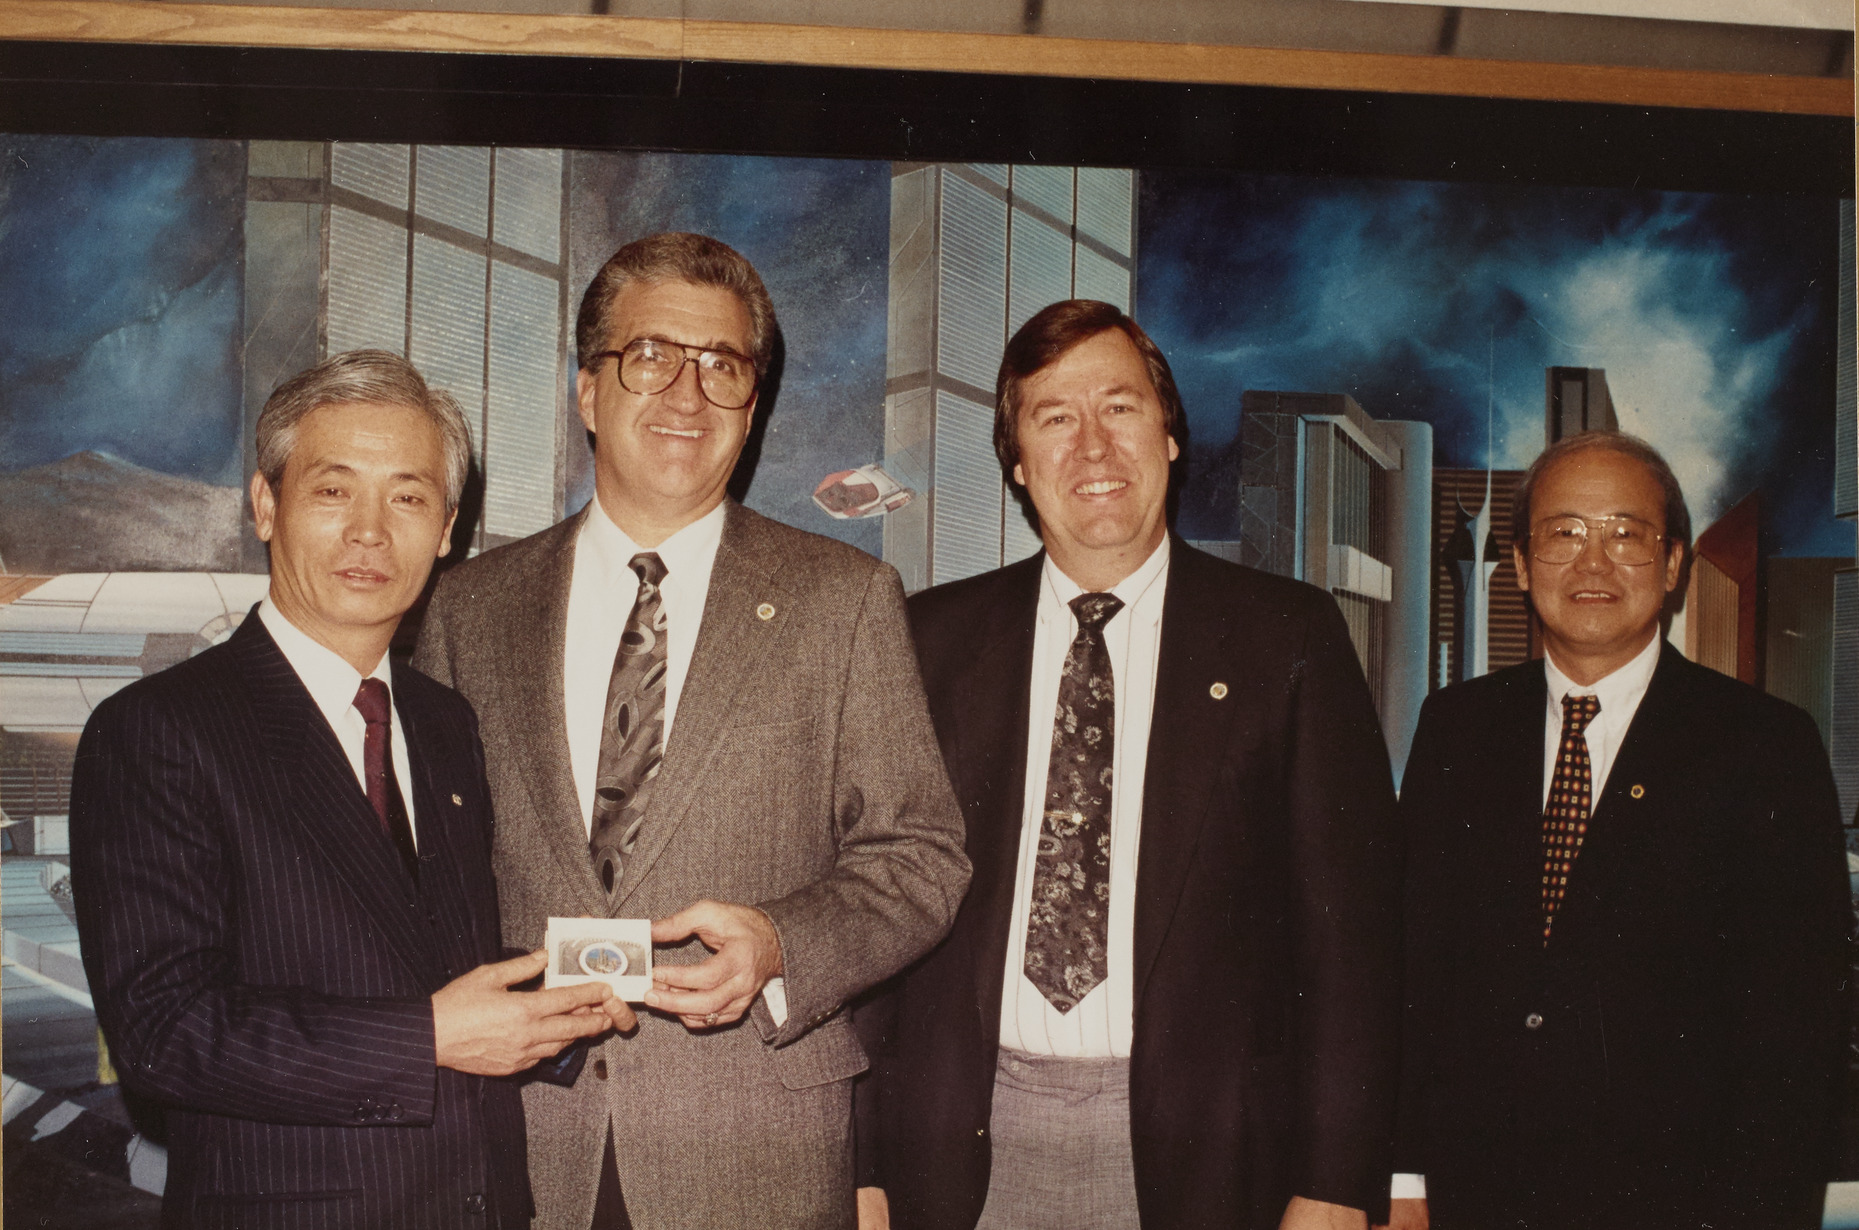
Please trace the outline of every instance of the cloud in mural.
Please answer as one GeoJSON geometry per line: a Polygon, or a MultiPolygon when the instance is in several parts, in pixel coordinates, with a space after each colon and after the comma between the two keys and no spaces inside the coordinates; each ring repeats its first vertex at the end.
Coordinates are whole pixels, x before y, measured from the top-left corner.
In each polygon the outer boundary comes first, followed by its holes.
{"type": "Polygon", "coordinates": [[[230,487],[240,482],[242,293],[241,256],[245,155],[240,142],[14,136],[0,139],[0,281],[9,291],[0,301],[0,471],[24,470],[91,449],[169,475],[230,487]]]}
{"type": "MultiPolygon", "coordinates": [[[[1592,253],[1554,272],[1545,271],[1541,328],[1582,365],[1605,368],[1621,428],[1656,441],[1673,466],[1702,524],[1714,519],[1745,493],[1734,484],[1770,453],[1774,438],[1762,428],[1785,376],[1789,352],[1808,328],[1811,306],[1804,304],[1788,317],[1767,324],[1755,319],[1723,253],[1660,243],[1662,236],[1680,228],[1683,215],[1665,212],[1634,231],[1610,237],[1592,253]]],[[[1511,409],[1513,429],[1497,461],[1512,467],[1526,464],[1542,444],[1540,421],[1531,437],[1522,408],[1511,409]]]]}
{"type": "MultiPolygon", "coordinates": [[[[1623,428],[1646,436],[1670,456],[1702,525],[1759,486],[1782,539],[1799,550],[1838,555],[1831,506],[1831,278],[1836,236],[1834,209],[1826,202],[1608,190],[1299,179],[1199,172],[1144,172],[1137,315],[1170,357],[1188,408],[1193,450],[1219,450],[1236,435],[1240,394],[1247,389],[1350,393],[1372,416],[1432,423],[1438,465],[1522,468],[1544,445],[1544,371],[1552,365],[1603,368],[1623,428]]],[[[1188,490],[1182,504],[1186,532],[1211,538],[1230,533],[1188,490]]]]}

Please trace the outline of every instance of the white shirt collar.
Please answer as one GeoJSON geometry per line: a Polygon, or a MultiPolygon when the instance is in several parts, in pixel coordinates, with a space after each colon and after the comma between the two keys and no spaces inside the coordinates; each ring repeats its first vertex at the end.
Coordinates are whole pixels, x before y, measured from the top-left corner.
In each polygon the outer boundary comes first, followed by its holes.
{"type": "Polygon", "coordinates": [[[695,521],[679,529],[654,548],[640,547],[608,516],[597,497],[591,501],[581,536],[580,546],[594,555],[602,571],[612,576],[630,572],[630,561],[635,555],[648,550],[658,555],[666,568],[668,578],[676,578],[681,572],[687,577],[707,572],[719,544],[727,512],[726,500],[695,521]]]}
{"type": "MultiPolygon", "coordinates": [[[[1107,591],[1123,601],[1126,610],[1135,606],[1166,571],[1170,552],[1170,537],[1166,534],[1148,558],[1133,572],[1107,591]]],[[[1058,567],[1048,552],[1044,566],[1044,578],[1049,597],[1064,605],[1087,591],[1058,567]]]]}
{"type": "Polygon", "coordinates": [[[1560,719],[1560,705],[1565,695],[1594,695],[1601,701],[1600,713],[1618,715],[1634,709],[1648,687],[1659,658],[1663,637],[1656,634],[1649,644],[1630,661],[1591,685],[1579,685],[1567,677],[1546,651],[1544,659],[1550,701],[1560,719]]]}
{"type": "MultiPolygon", "coordinates": [[[[319,709],[333,726],[341,715],[352,706],[364,676],[339,654],[314,639],[291,622],[268,595],[258,607],[258,616],[319,709]]],[[[385,652],[367,677],[378,678],[392,687],[390,657],[385,652]]]]}

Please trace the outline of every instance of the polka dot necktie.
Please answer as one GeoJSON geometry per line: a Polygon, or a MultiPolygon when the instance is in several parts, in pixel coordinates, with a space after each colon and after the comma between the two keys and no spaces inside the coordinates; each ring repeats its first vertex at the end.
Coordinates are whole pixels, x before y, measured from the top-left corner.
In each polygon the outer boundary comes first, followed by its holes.
{"type": "Polygon", "coordinates": [[[1084,593],[1070,602],[1079,627],[1065,659],[1061,676],[1049,764],[1045,808],[1038,843],[1023,965],[1024,974],[1058,1012],[1065,1015],[1106,978],[1113,767],[1114,681],[1102,627],[1124,604],[1108,593],[1084,593]]]}
{"type": "Polygon", "coordinates": [[[1584,732],[1601,709],[1598,697],[1569,695],[1562,700],[1563,728],[1543,821],[1544,872],[1542,881],[1543,941],[1547,946],[1557,911],[1564,899],[1571,870],[1585,836],[1591,811],[1592,770],[1584,732]]]}
{"type": "Polygon", "coordinates": [[[634,556],[629,564],[639,579],[638,593],[624,629],[609,681],[596,775],[590,843],[595,869],[610,899],[620,881],[625,857],[633,851],[663,756],[667,659],[666,622],[660,587],[668,571],[657,553],[642,552],[634,556]]]}

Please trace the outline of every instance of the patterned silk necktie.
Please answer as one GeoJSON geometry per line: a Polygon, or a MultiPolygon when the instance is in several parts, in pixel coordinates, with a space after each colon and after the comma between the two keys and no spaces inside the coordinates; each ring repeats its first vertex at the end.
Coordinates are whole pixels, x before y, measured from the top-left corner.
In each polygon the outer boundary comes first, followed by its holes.
{"type": "Polygon", "coordinates": [[[610,899],[621,879],[624,859],[633,851],[663,756],[667,658],[666,635],[667,618],[662,606],[660,587],[667,571],[658,554],[635,554],[629,565],[639,578],[638,593],[621,638],[609,682],[599,754],[590,841],[593,863],[610,899]]]}
{"type": "Polygon", "coordinates": [[[1124,604],[1109,593],[1084,593],[1070,602],[1079,627],[1065,660],[1059,688],[1048,773],[1046,803],[1038,844],[1023,967],[1025,975],[1061,1015],[1068,1012],[1106,978],[1113,768],[1114,683],[1102,627],[1124,604]]]}
{"type": "Polygon", "coordinates": [[[1561,739],[1543,819],[1544,872],[1542,882],[1542,900],[1544,915],[1543,940],[1548,945],[1556,912],[1563,901],[1571,869],[1585,836],[1591,809],[1591,762],[1584,731],[1601,709],[1598,697],[1567,695],[1562,701],[1563,721],[1561,739]]]}
{"type": "Polygon", "coordinates": [[[365,721],[363,766],[367,795],[385,834],[392,840],[409,872],[417,874],[418,861],[410,823],[394,769],[391,748],[391,699],[387,684],[378,678],[364,678],[352,703],[365,721]]]}

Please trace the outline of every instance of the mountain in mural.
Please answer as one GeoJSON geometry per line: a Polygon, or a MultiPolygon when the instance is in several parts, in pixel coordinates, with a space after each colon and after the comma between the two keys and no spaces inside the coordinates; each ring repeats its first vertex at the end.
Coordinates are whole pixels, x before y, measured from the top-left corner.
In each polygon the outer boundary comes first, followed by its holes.
{"type": "Polygon", "coordinates": [[[85,450],[55,462],[0,475],[0,566],[5,572],[44,574],[103,571],[240,570],[239,545],[242,528],[242,491],[144,468],[108,454],[85,450]]]}

